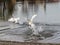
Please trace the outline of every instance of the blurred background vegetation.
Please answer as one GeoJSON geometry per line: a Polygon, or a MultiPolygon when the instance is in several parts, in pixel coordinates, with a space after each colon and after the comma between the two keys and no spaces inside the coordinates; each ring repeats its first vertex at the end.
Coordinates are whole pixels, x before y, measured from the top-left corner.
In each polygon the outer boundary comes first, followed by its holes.
{"type": "Polygon", "coordinates": [[[24,1],[26,1],[31,4],[35,3],[34,4],[40,3],[44,3],[44,7],[46,11],[46,3],[59,2],[59,0],[4,0],[0,0],[0,19],[4,19],[2,20],[6,19],[5,20],[9,18],[11,16],[12,16],[14,5],[15,5],[17,1],[19,2],[19,1],[23,2],[24,5],[24,1]],[[5,15],[5,13],[6,13],[6,14],[5,15]]]}

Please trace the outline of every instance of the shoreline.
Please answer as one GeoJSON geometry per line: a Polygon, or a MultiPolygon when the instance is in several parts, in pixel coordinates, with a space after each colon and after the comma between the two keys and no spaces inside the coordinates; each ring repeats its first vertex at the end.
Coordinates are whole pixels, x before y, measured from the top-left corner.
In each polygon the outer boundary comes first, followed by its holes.
{"type": "Polygon", "coordinates": [[[0,41],[0,45],[60,45],[60,44],[52,43],[43,43],[31,42],[22,42],[10,41],[0,41]]]}

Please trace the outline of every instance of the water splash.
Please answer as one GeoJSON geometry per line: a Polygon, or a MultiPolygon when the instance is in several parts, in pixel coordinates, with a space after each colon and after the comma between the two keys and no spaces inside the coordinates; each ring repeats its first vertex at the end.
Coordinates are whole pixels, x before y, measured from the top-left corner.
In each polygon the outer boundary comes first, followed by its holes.
{"type": "Polygon", "coordinates": [[[23,24],[25,21],[28,26],[29,24],[29,28],[33,30],[33,34],[38,35],[38,30],[40,32],[43,31],[42,27],[41,26],[37,28],[37,26],[32,22],[35,20],[36,16],[39,16],[36,14],[36,10],[34,9],[36,9],[34,5],[32,6],[33,8],[32,7],[33,11],[34,15],[33,13],[30,19],[27,19],[29,15],[27,15],[28,12],[26,12],[26,17],[25,15],[24,17],[25,13],[24,11],[23,13],[23,8],[21,7],[25,6],[24,7],[25,10],[29,11],[28,8],[29,10],[28,5],[25,1],[26,5],[23,5],[20,3],[22,2],[17,2],[16,6],[15,4],[14,13],[12,14],[12,18],[11,18],[7,21],[10,21],[16,23],[23,24]],[[25,9],[25,8],[26,8],[27,9],[25,9]],[[40,29],[38,29],[38,28],[39,28],[40,29]]]}

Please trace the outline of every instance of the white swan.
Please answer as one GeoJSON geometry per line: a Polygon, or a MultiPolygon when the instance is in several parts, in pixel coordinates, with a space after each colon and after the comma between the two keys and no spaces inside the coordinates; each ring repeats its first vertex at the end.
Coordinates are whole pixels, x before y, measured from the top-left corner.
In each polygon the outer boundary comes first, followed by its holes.
{"type": "Polygon", "coordinates": [[[33,23],[33,19],[38,15],[33,15],[31,19],[28,21],[29,25],[32,25],[33,23]]]}
{"type": "Polygon", "coordinates": [[[16,23],[20,23],[18,21],[20,20],[19,16],[18,18],[12,18],[8,19],[8,21],[16,23]]]}
{"type": "Polygon", "coordinates": [[[28,24],[29,24],[30,28],[32,28],[33,31],[34,31],[33,34],[38,35],[38,32],[42,32],[43,30],[42,26],[40,26],[38,28],[35,26],[35,24],[33,23],[33,19],[37,16],[36,14],[32,16],[32,18],[28,21],[28,24]],[[36,29],[37,28],[37,29],[36,29]]]}
{"type": "Polygon", "coordinates": [[[35,34],[35,35],[39,33],[37,32],[35,24],[34,25],[33,20],[37,15],[35,13],[35,16],[34,14],[30,20],[28,20],[29,27],[33,30],[33,34],[35,34]]]}

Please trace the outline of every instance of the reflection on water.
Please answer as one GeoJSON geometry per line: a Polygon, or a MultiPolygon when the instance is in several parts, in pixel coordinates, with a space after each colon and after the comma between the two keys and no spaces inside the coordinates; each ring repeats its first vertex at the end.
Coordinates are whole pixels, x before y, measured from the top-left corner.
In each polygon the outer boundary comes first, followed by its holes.
{"type": "MultiPolygon", "coordinates": [[[[26,21],[26,18],[30,19],[32,16],[32,15],[37,14],[37,16],[34,21],[34,22],[38,22],[49,23],[49,24],[52,23],[60,23],[60,17],[59,19],[60,16],[60,12],[59,14],[60,10],[60,3],[47,3],[46,6],[46,12],[45,14],[43,5],[39,4],[37,6],[35,5],[28,5],[27,12],[26,11],[24,12],[23,13],[24,9],[23,11],[24,7],[23,9],[23,4],[21,4],[17,3],[15,7],[14,14],[13,12],[13,17],[20,17],[21,18],[19,22],[22,23],[26,21]],[[39,19],[39,20],[38,21],[38,19],[39,19]]],[[[26,10],[26,9],[25,8],[25,10],[26,10]]]]}
{"type": "Polygon", "coordinates": [[[34,22],[44,22],[45,21],[44,17],[45,19],[44,15],[45,17],[44,9],[43,5],[37,4],[39,5],[29,5],[27,9],[27,11],[27,12],[23,10],[26,10],[26,9],[22,7],[25,5],[18,3],[15,5],[15,11],[14,9],[13,17],[19,18],[18,17],[20,18],[19,24],[20,23],[26,22],[26,18],[31,19],[31,18],[35,13],[37,16],[34,20],[34,22]],[[38,20],[39,18],[40,20],[38,20]],[[41,19],[42,19],[43,20],[41,20],[41,19]]]}
{"type": "Polygon", "coordinates": [[[46,22],[49,23],[60,23],[60,17],[59,19],[60,15],[60,2],[58,3],[51,3],[53,4],[48,3],[46,7],[47,7],[46,10],[46,22]]]}

